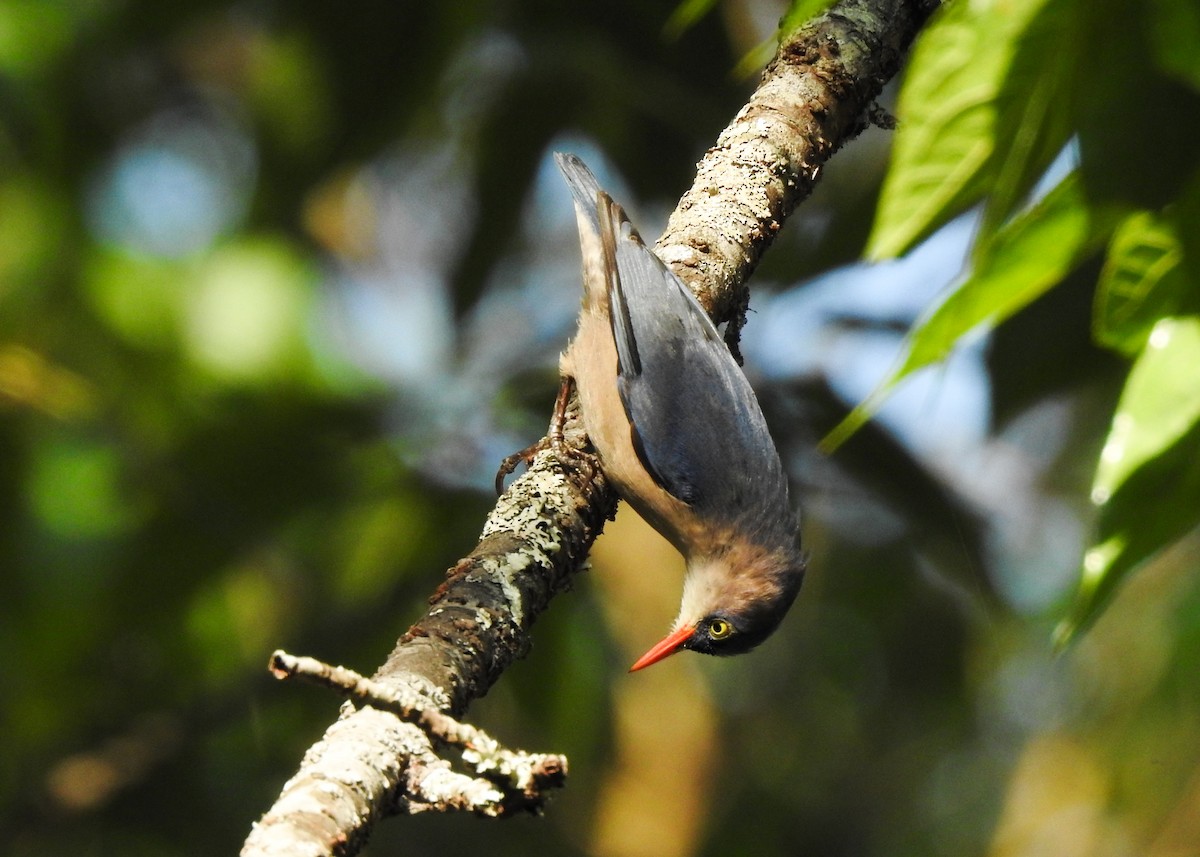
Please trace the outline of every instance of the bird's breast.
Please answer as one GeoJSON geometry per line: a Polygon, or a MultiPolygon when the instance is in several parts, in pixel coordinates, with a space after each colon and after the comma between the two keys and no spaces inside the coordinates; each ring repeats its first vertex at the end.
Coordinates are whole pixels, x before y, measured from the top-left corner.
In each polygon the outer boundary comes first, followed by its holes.
{"type": "Polygon", "coordinates": [[[577,334],[560,361],[562,373],[574,378],[584,423],[590,440],[600,459],[603,471],[621,497],[686,557],[694,546],[703,541],[703,534],[694,532],[695,518],[686,505],[662,488],[647,472],[633,445],[633,429],[617,388],[618,368],[617,353],[605,307],[592,303],[582,310],[577,334]]]}

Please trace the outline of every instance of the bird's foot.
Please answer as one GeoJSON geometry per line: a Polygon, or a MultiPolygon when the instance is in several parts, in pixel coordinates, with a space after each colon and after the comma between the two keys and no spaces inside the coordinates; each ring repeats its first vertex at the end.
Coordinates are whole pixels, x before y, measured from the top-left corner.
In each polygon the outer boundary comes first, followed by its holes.
{"type": "Polygon", "coordinates": [[[559,462],[582,475],[580,487],[585,489],[590,486],[600,472],[595,456],[584,452],[566,442],[565,431],[567,411],[574,385],[574,379],[566,375],[561,382],[548,435],[531,445],[504,458],[499,466],[495,483],[497,494],[503,494],[505,478],[514,472],[521,461],[529,466],[536,455],[549,447],[559,462]]]}
{"type": "Polygon", "coordinates": [[[595,455],[586,453],[567,443],[565,439],[565,427],[567,419],[567,412],[572,393],[575,388],[574,378],[569,375],[564,375],[561,380],[547,440],[559,461],[565,465],[582,474],[582,479],[579,484],[581,489],[589,488],[599,473],[598,463],[595,455]]]}
{"type": "Polygon", "coordinates": [[[546,448],[550,443],[549,438],[544,438],[525,448],[507,456],[500,463],[495,479],[495,485],[497,496],[504,493],[504,479],[515,471],[518,465],[523,462],[529,467],[536,454],[546,448]]]}

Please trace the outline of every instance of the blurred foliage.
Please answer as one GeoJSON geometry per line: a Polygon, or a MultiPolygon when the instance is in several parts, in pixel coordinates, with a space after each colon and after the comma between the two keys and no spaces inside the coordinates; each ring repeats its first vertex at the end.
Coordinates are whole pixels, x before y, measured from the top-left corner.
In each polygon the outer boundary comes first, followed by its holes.
{"type": "MultiPolygon", "coordinates": [[[[788,12],[783,3],[333,3],[206,0],[186,5],[10,0],[0,6],[0,735],[0,837],[8,854],[195,854],[234,850],[338,709],[328,694],[273,683],[265,659],[278,646],[371,671],[480,530],[495,462],[545,429],[555,364],[578,302],[578,242],[568,202],[545,167],[554,147],[582,152],[649,235],[687,183],[693,164],[750,91],[733,72],[788,12]]],[[[830,281],[849,294],[875,269],[850,266],[858,256],[946,246],[945,222],[983,206],[969,272],[912,336],[909,369],[937,360],[977,324],[995,325],[975,387],[995,418],[965,451],[938,445],[956,426],[869,424],[831,458],[813,450],[848,411],[836,371],[762,369],[798,346],[796,334],[764,338],[748,365],[795,481],[813,571],[791,619],[757,654],[727,662],[681,656],[631,678],[623,670],[671,618],[679,590],[672,555],[622,512],[576,592],[559,599],[535,631],[536,647],[471,714],[511,744],[570,755],[572,782],[543,819],[411,818],[382,825],[368,853],[814,854],[1188,854],[1200,837],[1200,595],[1196,522],[1198,206],[1197,14],[1190,0],[1024,0],[948,6],[916,48],[897,107],[902,122],[885,182],[887,134],[874,129],[839,153],[757,272],[755,302],[766,319],[830,281]],[[1048,643],[1080,556],[1088,569],[1077,624],[1112,600],[1095,627],[1057,660],[1048,643]],[[1065,147],[1074,169],[1044,175],[1065,147]]],[[[914,318],[860,303],[813,320],[821,353],[880,354],[914,318]]],[[[937,277],[959,264],[952,251],[939,252],[937,277]]]]}
{"type": "MultiPolygon", "coordinates": [[[[890,388],[910,373],[945,357],[961,338],[984,322],[993,326],[1025,306],[1107,245],[1092,314],[1096,341],[1136,360],[1099,459],[1091,497],[1101,511],[1095,546],[1084,555],[1079,595],[1056,635],[1063,644],[1093,621],[1120,580],[1200,524],[1185,472],[1164,463],[1149,466],[1200,419],[1178,391],[1200,388],[1200,362],[1145,352],[1186,338],[1200,293],[1200,246],[1186,247],[1183,235],[1195,235],[1200,204],[1200,97],[1194,78],[1197,60],[1182,60],[1176,35],[1166,36],[1166,22],[1196,31],[1195,6],[1185,2],[1121,2],[1115,10],[1076,0],[1023,0],[1013,3],[950,4],[936,17],[915,50],[899,100],[901,124],[868,250],[875,258],[895,257],[977,202],[983,206],[969,275],[922,320],[909,338],[904,361],[826,442],[833,447],[874,413],[890,388]],[[1043,177],[1069,141],[1077,163],[1066,176],[1043,177]],[[1112,474],[1139,471],[1143,494],[1125,498],[1112,474]],[[1145,519],[1145,500],[1168,498],[1151,527],[1145,519]],[[1143,58],[1132,66],[1104,60],[1112,51],[1143,58]],[[1047,191],[1036,184],[1048,180],[1058,183],[1047,191]],[[1129,140],[1144,141],[1131,152],[1129,140]]],[[[1187,445],[1176,453],[1190,460],[1196,447],[1187,445]]]]}

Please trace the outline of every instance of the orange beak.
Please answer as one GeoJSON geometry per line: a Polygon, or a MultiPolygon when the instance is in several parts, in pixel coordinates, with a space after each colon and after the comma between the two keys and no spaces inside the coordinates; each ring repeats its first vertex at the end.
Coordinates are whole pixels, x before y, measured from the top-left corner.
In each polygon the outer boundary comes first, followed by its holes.
{"type": "Polygon", "coordinates": [[[632,665],[629,672],[637,671],[649,666],[681,650],[682,646],[693,635],[693,628],[685,627],[674,631],[658,643],[632,665]]]}

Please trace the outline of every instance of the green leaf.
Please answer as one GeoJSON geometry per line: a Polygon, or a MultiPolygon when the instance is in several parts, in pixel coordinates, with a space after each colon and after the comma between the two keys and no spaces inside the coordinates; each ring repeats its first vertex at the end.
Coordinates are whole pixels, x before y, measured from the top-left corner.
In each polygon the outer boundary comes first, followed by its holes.
{"type": "Polygon", "coordinates": [[[1154,325],[1164,316],[1176,314],[1194,300],[1182,267],[1182,249],[1173,224],[1165,218],[1152,212],[1140,211],[1127,217],[1117,228],[1110,244],[1106,261],[1099,280],[1093,318],[1093,335],[1098,342],[1133,357],[1143,349],[1154,325]]]}
{"type": "Polygon", "coordinates": [[[1187,51],[1195,55],[1196,42],[1188,42],[1188,19],[1198,14],[1184,12],[1185,5],[1195,8],[1197,0],[1107,0],[1103,14],[1095,3],[1081,7],[1082,42],[1087,46],[1078,69],[1081,85],[1076,88],[1072,109],[1077,117],[1077,138],[1082,171],[1091,200],[1119,200],[1133,208],[1157,210],[1178,201],[1181,191],[1200,168],[1200,91],[1179,77],[1162,71],[1161,38],[1182,39],[1187,51]],[[1129,157],[1130,140],[1138,140],[1138,157],[1129,157]],[[1137,62],[1113,63],[1116,56],[1139,57],[1137,62]]]}
{"type": "Polygon", "coordinates": [[[760,70],[771,58],[782,40],[808,22],[822,14],[833,4],[834,0],[793,0],[790,8],[781,20],[775,36],[760,43],[745,54],[738,62],[733,71],[733,77],[740,79],[746,78],[760,70]]]}
{"type": "Polygon", "coordinates": [[[1154,329],[1145,350],[1133,366],[1114,416],[1110,433],[1099,459],[1091,499],[1101,508],[1094,545],[1085,553],[1079,586],[1071,611],[1055,631],[1056,644],[1065,645],[1093,622],[1119,583],[1129,574],[1200,524],[1200,318],[1163,319],[1154,329]]]}
{"type": "Polygon", "coordinates": [[[833,5],[834,0],[792,0],[791,6],[781,21],[780,28],[781,35],[786,35],[808,21],[822,14],[833,5]]]}
{"type": "Polygon", "coordinates": [[[1070,67],[1060,29],[1069,10],[1068,0],[1015,0],[1011,2],[977,2],[948,4],[925,31],[914,50],[898,104],[899,126],[867,253],[873,260],[898,256],[993,189],[997,190],[997,213],[1006,215],[1066,136],[1065,118],[1050,124],[1049,117],[1063,112],[1056,96],[1070,67]],[[1056,50],[1046,51],[1045,44],[1056,27],[1059,32],[1056,50]],[[1020,69],[1013,62],[1019,51],[1023,61],[1020,69]],[[1045,11],[1046,16],[1037,27],[1030,28],[1045,11]],[[1030,49],[1021,52],[1025,39],[1032,42],[1030,49]]]}
{"type": "Polygon", "coordinates": [[[1163,70],[1200,91],[1200,50],[1196,50],[1200,42],[1200,6],[1193,0],[1152,0],[1148,5],[1151,41],[1158,66],[1163,70]]]}
{"type": "Polygon", "coordinates": [[[779,45],[777,38],[770,38],[763,41],[745,53],[738,61],[731,72],[733,79],[744,80],[759,73],[771,59],[779,45]]]}
{"type": "Polygon", "coordinates": [[[1132,368],[1115,413],[1110,431],[1102,452],[1093,483],[1092,500],[1098,504],[1105,503],[1130,474],[1179,440],[1200,418],[1200,317],[1164,318],[1154,326],[1145,348],[1132,368]]]}
{"type": "Polygon", "coordinates": [[[994,134],[995,155],[985,171],[989,177],[983,221],[976,239],[977,252],[983,252],[999,227],[1029,195],[1034,185],[1067,142],[1073,132],[1073,115],[1063,107],[1070,101],[1077,61],[1077,39],[1071,38],[1075,27],[1074,0],[1049,0],[1015,40],[1015,54],[996,94],[994,134]]]}
{"type": "Polygon", "coordinates": [[[919,321],[908,337],[899,366],[821,442],[827,452],[841,444],[874,414],[892,388],[907,375],[945,358],[961,338],[981,324],[996,325],[1034,300],[1056,284],[1093,250],[1112,228],[1113,215],[1090,210],[1082,195],[1077,174],[1072,173],[1042,200],[998,233],[987,255],[978,262],[973,273],[936,308],[919,321]]]}
{"type": "Polygon", "coordinates": [[[664,26],[664,33],[668,39],[676,39],[706,16],[717,5],[717,0],[682,0],[672,13],[664,26]]]}

